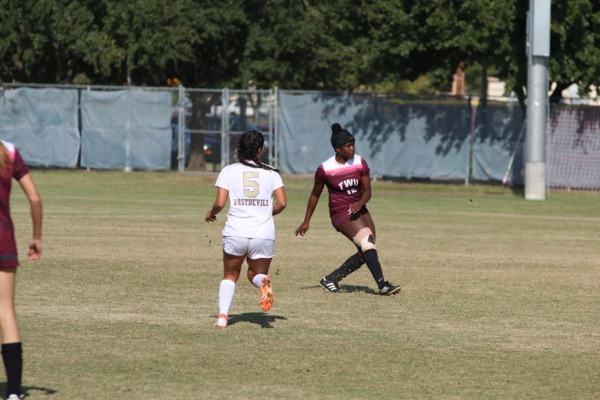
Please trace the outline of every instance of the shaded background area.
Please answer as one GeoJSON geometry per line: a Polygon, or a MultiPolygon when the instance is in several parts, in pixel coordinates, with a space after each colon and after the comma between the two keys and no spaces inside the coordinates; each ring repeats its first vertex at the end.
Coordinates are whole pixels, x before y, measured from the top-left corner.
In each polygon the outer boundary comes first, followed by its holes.
{"type": "MultiPolygon", "coordinates": [[[[462,96],[412,96],[299,91],[261,91],[217,89],[88,87],[42,88],[20,87],[0,91],[0,137],[13,142],[19,147],[26,162],[33,166],[67,168],[166,170],[217,172],[224,166],[235,161],[235,151],[240,133],[250,129],[262,131],[266,138],[266,147],[261,159],[280,168],[285,173],[312,174],[321,162],[334,153],[330,143],[331,125],[336,121],[355,135],[358,153],[368,160],[373,176],[389,179],[499,182],[512,186],[524,185],[525,109],[518,102],[505,98],[482,101],[462,96]]],[[[552,105],[547,125],[547,184],[550,188],[600,189],[600,110],[592,106],[552,105]]]]}

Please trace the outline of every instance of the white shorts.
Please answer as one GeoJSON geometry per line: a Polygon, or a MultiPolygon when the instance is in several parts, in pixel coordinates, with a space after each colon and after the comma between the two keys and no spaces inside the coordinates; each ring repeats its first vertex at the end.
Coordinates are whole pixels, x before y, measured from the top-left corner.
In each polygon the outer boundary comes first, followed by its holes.
{"type": "Polygon", "coordinates": [[[246,256],[250,259],[270,258],[274,258],[274,240],[224,236],[223,239],[223,249],[225,253],[236,256],[246,256]]]}

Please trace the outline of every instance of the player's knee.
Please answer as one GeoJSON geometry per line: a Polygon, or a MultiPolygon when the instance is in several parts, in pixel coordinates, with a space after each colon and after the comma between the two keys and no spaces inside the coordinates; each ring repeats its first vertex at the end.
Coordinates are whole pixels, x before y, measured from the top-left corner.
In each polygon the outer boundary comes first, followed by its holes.
{"type": "Polygon", "coordinates": [[[376,245],[375,243],[374,236],[371,234],[361,240],[361,242],[360,246],[363,253],[368,250],[376,249],[376,245]]]}
{"type": "Polygon", "coordinates": [[[354,236],[353,241],[357,247],[359,247],[362,253],[368,250],[376,249],[375,238],[373,234],[369,228],[363,228],[358,232],[356,236],[354,236]]]}

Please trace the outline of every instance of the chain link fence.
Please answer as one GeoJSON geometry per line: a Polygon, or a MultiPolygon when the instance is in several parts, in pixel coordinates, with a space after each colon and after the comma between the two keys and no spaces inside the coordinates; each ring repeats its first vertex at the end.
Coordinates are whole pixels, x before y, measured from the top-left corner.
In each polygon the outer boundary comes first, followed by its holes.
{"type": "MultiPolygon", "coordinates": [[[[217,172],[235,160],[238,137],[246,130],[262,131],[267,141],[261,160],[288,173],[313,173],[321,162],[334,153],[329,142],[331,124],[337,122],[352,132],[357,140],[357,153],[367,158],[374,176],[393,179],[475,181],[499,182],[516,186],[524,184],[525,112],[523,105],[509,99],[487,99],[483,101],[454,96],[412,97],[389,94],[312,92],[308,91],[204,89],[177,87],[143,87],[16,85],[5,84],[0,91],[0,138],[16,143],[28,165],[43,167],[105,169],[174,170],[200,172],[217,172]]],[[[549,187],[600,190],[600,108],[591,106],[552,105],[547,130],[547,183],[549,187]]]]}

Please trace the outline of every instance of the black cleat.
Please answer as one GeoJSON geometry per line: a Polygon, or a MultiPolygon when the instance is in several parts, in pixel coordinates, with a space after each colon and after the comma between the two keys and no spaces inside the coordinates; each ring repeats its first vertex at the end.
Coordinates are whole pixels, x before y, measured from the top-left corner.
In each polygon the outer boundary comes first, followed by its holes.
{"type": "Polygon", "coordinates": [[[379,293],[382,295],[388,296],[396,294],[401,291],[401,287],[397,286],[394,285],[387,281],[383,284],[383,286],[379,288],[379,293]]]}
{"type": "Polygon", "coordinates": [[[319,283],[321,287],[329,292],[334,293],[340,292],[340,288],[337,282],[331,280],[327,280],[324,276],[320,281],[319,283]]]}

